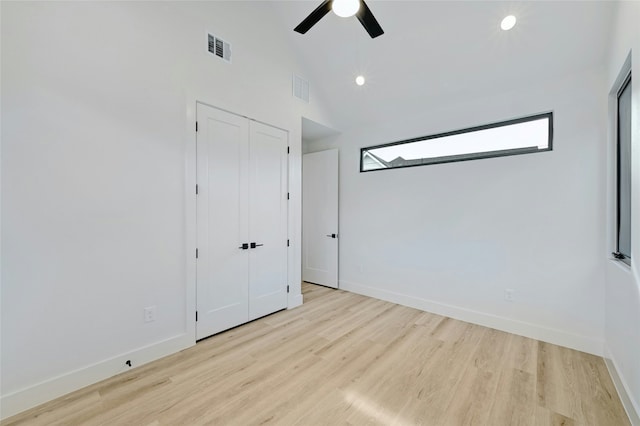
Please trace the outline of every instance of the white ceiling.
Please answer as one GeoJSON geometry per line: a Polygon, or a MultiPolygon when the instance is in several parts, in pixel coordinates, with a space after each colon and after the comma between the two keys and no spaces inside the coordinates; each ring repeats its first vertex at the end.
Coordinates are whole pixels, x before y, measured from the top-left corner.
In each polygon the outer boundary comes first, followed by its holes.
{"type": "Polygon", "coordinates": [[[501,2],[465,1],[366,1],[385,31],[384,35],[371,40],[355,17],[340,18],[330,12],[304,36],[292,30],[322,1],[273,1],[273,9],[277,20],[287,28],[292,47],[309,70],[312,100],[321,98],[333,115],[335,126],[342,130],[386,119],[392,114],[409,114],[414,111],[425,111],[438,105],[455,103],[470,97],[482,97],[573,73],[602,64],[605,58],[615,3],[604,1],[521,1],[501,2]],[[519,21],[513,30],[505,32],[499,28],[502,18],[510,13],[516,15],[519,21]],[[368,82],[362,87],[355,86],[354,79],[360,73],[364,74],[368,82]]]}
{"type": "Polygon", "coordinates": [[[337,130],[331,128],[311,120],[304,117],[302,119],[302,138],[303,142],[313,142],[333,136],[339,133],[337,130]]]}

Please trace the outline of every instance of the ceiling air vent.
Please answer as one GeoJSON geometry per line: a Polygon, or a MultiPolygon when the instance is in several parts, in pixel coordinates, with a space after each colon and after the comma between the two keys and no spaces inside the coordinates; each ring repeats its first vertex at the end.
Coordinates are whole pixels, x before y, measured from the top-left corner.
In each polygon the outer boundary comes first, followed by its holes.
{"type": "Polygon", "coordinates": [[[227,42],[212,34],[208,33],[208,52],[220,58],[229,63],[231,63],[231,45],[227,42]]]}
{"type": "Polygon", "coordinates": [[[301,77],[294,74],[293,79],[293,95],[297,98],[309,103],[309,82],[301,77]]]}

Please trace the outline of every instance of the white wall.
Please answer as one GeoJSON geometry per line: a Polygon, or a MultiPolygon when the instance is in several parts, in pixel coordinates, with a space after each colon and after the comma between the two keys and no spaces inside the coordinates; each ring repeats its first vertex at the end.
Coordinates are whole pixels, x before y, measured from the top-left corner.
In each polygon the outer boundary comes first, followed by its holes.
{"type": "Polygon", "coordinates": [[[335,147],[340,148],[340,288],[370,295],[597,354],[602,353],[604,325],[604,221],[605,177],[604,150],[606,104],[602,70],[591,70],[544,83],[526,82],[527,89],[491,96],[433,110],[416,111],[414,115],[309,144],[307,149],[314,151],[335,147]],[[554,110],[554,149],[550,152],[392,170],[359,173],[359,148],[414,137],[494,122],[554,110]],[[515,289],[515,303],[506,302],[503,296],[505,288],[515,289]]]}
{"type": "Polygon", "coordinates": [[[269,6],[262,3],[187,2],[2,2],[2,360],[1,371],[2,417],[123,370],[126,358],[137,365],[194,344],[195,286],[193,277],[195,153],[195,101],[199,100],[290,130],[291,156],[291,205],[290,306],[300,302],[300,116],[330,123],[317,104],[306,105],[291,97],[291,73],[305,74],[291,54],[281,26],[271,24],[269,6]],[[233,43],[233,63],[229,65],[206,53],[206,29],[233,43]],[[143,307],[157,305],[157,321],[144,324],[143,307]]]}
{"type": "MultiPolygon", "coordinates": [[[[616,91],[616,81],[631,51],[632,87],[632,179],[631,268],[616,260],[606,260],[606,302],[605,355],[609,361],[609,365],[630,417],[640,425],[640,229],[640,58],[640,2],[624,1],[619,4],[615,21],[607,78],[606,91],[612,90],[616,91]]],[[[608,239],[607,255],[615,249],[615,147],[616,143],[612,113],[614,109],[610,107],[609,139],[607,144],[608,152],[608,214],[606,226],[608,239]]]]}

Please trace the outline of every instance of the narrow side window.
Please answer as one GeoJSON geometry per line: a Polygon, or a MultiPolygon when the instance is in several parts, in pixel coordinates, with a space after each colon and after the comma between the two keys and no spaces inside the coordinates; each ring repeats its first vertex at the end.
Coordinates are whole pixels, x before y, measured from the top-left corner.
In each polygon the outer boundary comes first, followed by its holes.
{"type": "Polygon", "coordinates": [[[631,251],[631,95],[632,91],[631,80],[631,74],[629,74],[622,85],[617,95],[617,129],[616,133],[617,147],[617,165],[616,192],[617,196],[616,209],[617,213],[616,258],[622,260],[626,263],[630,264],[631,251]]]}

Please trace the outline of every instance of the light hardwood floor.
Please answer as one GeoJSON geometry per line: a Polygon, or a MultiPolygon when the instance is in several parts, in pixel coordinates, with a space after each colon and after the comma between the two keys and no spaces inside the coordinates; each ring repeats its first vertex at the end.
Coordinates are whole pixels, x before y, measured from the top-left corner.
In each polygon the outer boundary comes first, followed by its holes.
{"type": "Polygon", "coordinates": [[[281,312],[204,340],[194,347],[83,389],[6,420],[2,425],[177,425],[224,424],[333,425],[582,425],[613,426],[629,424],[602,358],[553,345],[362,296],[304,283],[303,288],[305,304],[293,310],[281,312]]]}

